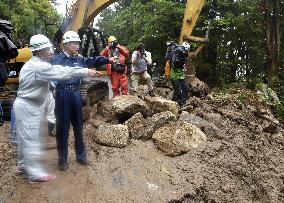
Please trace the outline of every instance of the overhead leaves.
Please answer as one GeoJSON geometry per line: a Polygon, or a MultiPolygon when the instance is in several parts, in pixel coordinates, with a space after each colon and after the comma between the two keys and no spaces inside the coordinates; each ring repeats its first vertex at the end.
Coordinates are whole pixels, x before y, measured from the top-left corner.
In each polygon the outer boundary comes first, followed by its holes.
{"type": "Polygon", "coordinates": [[[38,1],[30,0],[2,0],[0,3],[0,17],[11,21],[14,26],[14,31],[13,35],[15,40],[23,43],[27,43],[31,35],[40,33],[45,34],[47,33],[48,37],[52,37],[52,36],[57,28],[55,25],[48,25],[51,24],[56,24],[60,21],[60,17],[56,10],[54,6],[58,1],[52,0],[54,1],[45,0],[38,1]]]}

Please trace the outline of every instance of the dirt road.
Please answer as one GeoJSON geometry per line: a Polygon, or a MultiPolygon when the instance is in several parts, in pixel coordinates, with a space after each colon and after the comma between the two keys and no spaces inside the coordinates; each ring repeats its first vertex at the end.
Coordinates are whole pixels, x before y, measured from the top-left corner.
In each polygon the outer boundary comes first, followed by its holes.
{"type": "MultiPolygon", "coordinates": [[[[100,146],[93,143],[87,140],[88,151],[88,155],[91,161],[91,165],[87,167],[79,164],[75,161],[74,149],[70,147],[69,151],[70,165],[67,171],[62,172],[57,169],[57,157],[54,138],[45,136],[45,155],[43,159],[44,164],[50,173],[56,174],[57,178],[51,182],[39,184],[29,184],[25,177],[17,174],[15,164],[16,163],[15,156],[8,162],[9,166],[5,166],[6,170],[4,176],[1,180],[2,189],[1,202],[164,202],[177,197],[182,194],[175,187],[171,188],[172,183],[168,181],[173,176],[179,176],[172,173],[168,161],[162,153],[156,149],[152,142],[134,141],[125,149],[119,149],[100,146]],[[160,170],[164,171],[162,175],[160,170]]],[[[72,146],[73,139],[71,135],[70,145],[72,146]]],[[[4,136],[9,136],[6,129],[4,136]]],[[[8,122],[3,128],[7,129],[8,122]]],[[[14,148],[11,153],[15,153],[15,146],[14,148]]],[[[8,138],[4,140],[8,143],[8,138]]]]}

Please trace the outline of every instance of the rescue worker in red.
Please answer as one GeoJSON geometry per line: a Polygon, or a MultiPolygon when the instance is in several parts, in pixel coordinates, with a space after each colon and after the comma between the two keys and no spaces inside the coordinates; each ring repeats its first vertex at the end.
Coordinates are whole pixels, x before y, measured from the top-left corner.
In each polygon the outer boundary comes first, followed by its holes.
{"type": "Polygon", "coordinates": [[[129,55],[129,52],[127,48],[119,44],[114,36],[110,36],[108,39],[108,45],[100,54],[100,55],[108,57],[118,57],[118,59],[116,63],[112,64],[106,64],[106,71],[109,76],[110,76],[113,94],[113,97],[119,96],[120,94],[125,95],[129,94],[128,93],[128,82],[127,71],[127,67],[125,63],[127,57],[128,59],[129,55]]]}

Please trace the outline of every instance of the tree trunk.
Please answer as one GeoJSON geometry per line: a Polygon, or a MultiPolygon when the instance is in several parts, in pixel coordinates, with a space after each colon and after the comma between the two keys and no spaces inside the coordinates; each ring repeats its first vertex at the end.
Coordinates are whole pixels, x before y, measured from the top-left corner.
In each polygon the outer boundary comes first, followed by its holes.
{"type": "Polygon", "coordinates": [[[266,50],[267,58],[268,78],[268,82],[269,86],[273,87],[277,81],[279,69],[279,63],[280,41],[280,13],[279,0],[273,0],[275,1],[271,2],[268,0],[263,0],[264,16],[264,20],[266,36],[266,50]]]}

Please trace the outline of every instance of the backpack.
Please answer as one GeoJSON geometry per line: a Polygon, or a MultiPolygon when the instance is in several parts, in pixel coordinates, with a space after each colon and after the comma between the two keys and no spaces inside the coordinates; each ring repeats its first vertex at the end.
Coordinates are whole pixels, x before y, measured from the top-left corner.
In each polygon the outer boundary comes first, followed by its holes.
{"type": "Polygon", "coordinates": [[[185,64],[188,58],[188,52],[184,50],[185,49],[181,46],[177,46],[175,50],[172,57],[172,62],[174,66],[174,67],[182,69],[184,68],[184,64],[185,64]]]}

